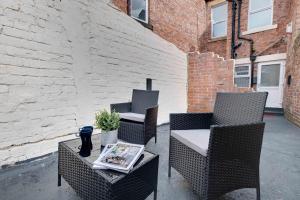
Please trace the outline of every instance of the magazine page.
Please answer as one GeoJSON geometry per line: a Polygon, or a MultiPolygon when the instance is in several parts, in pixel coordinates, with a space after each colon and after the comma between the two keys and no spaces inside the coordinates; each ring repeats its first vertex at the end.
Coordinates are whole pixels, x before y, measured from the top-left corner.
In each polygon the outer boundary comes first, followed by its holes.
{"type": "Polygon", "coordinates": [[[115,145],[116,144],[107,144],[103,150],[102,150],[100,155],[96,161],[94,161],[93,165],[93,169],[107,169],[107,167],[106,167],[102,165],[101,165],[100,161],[101,159],[109,149],[115,145]]]}
{"type": "Polygon", "coordinates": [[[132,144],[119,142],[118,143],[111,147],[105,154],[106,155],[101,156],[99,164],[106,167],[110,169],[114,169],[119,171],[121,170],[126,172],[130,170],[133,166],[136,161],[138,160],[144,149],[143,145],[132,144]]]}

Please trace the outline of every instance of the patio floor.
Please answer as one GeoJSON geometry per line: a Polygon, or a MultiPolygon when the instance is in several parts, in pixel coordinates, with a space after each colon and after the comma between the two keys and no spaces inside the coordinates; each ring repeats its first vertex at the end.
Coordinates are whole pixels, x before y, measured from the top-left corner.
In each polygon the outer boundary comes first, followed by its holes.
{"type": "MultiPolygon", "coordinates": [[[[290,123],[282,117],[278,116],[266,116],[265,120],[267,124],[265,132],[261,162],[261,191],[262,199],[275,200],[296,200],[300,199],[300,129],[290,123]]],[[[18,200],[16,199],[28,200],[38,199],[39,200],[78,200],[80,199],[69,185],[64,180],[61,187],[57,187],[57,154],[56,153],[45,158],[0,171],[0,200],[18,200]]],[[[167,175],[169,126],[165,125],[158,128],[158,143],[155,145],[152,139],[148,144],[147,149],[153,152],[160,154],[159,181],[158,186],[158,200],[179,199],[193,200],[197,198],[186,181],[174,170],[172,170],[172,178],[168,179],[167,175]]],[[[225,200],[235,200],[255,199],[255,189],[242,189],[228,194],[220,199],[225,200]]],[[[147,200],[153,198],[151,194],[147,200]]]]}

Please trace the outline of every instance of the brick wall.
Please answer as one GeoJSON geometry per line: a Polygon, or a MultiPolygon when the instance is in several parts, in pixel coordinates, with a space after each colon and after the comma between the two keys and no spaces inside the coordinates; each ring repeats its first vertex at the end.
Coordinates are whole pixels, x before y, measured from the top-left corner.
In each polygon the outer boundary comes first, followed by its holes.
{"type": "MultiPolygon", "coordinates": [[[[213,52],[224,58],[228,57],[227,56],[226,48],[227,46],[227,36],[216,39],[212,39],[211,35],[212,35],[211,13],[211,7],[216,4],[219,3],[224,3],[224,1],[220,0],[215,0],[217,1],[212,1],[207,3],[205,13],[205,19],[206,17],[204,29],[199,35],[199,51],[202,52],[213,52]]],[[[228,23],[231,23],[231,18],[232,17],[228,16],[228,23]]],[[[231,30],[229,26],[228,27],[227,31],[229,35],[231,30]]],[[[229,11],[227,15],[230,15],[229,11]]]]}
{"type": "Polygon", "coordinates": [[[288,57],[286,67],[286,71],[285,80],[287,81],[288,76],[292,77],[291,85],[285,84],[284,95],[284,104],[285,114],[286,118],[293,122],[299,126],[300,126],[300,56],[299,58],[300,52],[300,2],[297,0],[293,0],[291,8],[292,8],[290,12],[292,20],[293,33],[289,36],[288,51],[288,57]]]}
{"type": "MultiPolygon", "coordinates": [[[[167,0],[149,0],[149,22],[153,27],[153,31],[160,36],[168,41],[169,41],[185,52],[192,50],[198,49],[198,35],[205,29],[206,11],[205,13],[206,6],[204,0],[175,0],[171,1],[167,0]]],[[[113,3],[126,13],[127,0],[113,0],[113,3]]]]}
{"type": "Polygon", "coordinates": [[[233,73],[234,60],[224,60],[224,58],[218,56],[218,55],[211,52],[205,53],[193,52],[188,54],[188,112],[212,112],[217,91],[218,92],[231,92],[238,91],[238,89],[234,87],[233,80],[233,73]]]}
{"type": "MultiPolygon", "coordinates": [[[[287,42],[286,27],[289,22],[289,17],[290,4],[291,0],[284,1],[280,0],[274,0],[274,9],[273,24],[277,24],[278,27],[275,29],[245,35],[245,37],[251,37],[255,42],[255,48],[258,55],[267,55],[281,53],[286,53],[287,42]]],[[[232,6],[231,2],[228,2],[228,22],[227,37],[219,39],[211,40],[211,5],[215,5],[215,2],[220,2],[220,0],[213,0],[208,3],[207,10],[207,28],[204,34],[200,38],[200,51],[203,52],[210,52],[210,51],[218,53],[222,57],[229,59],[231,55],[231,44],[232,6]]],[[[243,0],[241,16],[241,31],[243,32],[247,31],[248,21],[248,16],[249,0],[243,0]]],[[[243,45],[237,52],[238,54],[238,58],[242,58],[249,57],[249,44],[245,41],[243,45]]]]}
{"type": "Polygon", "coordinates": [[[167,122],[169,112],[185,112],[187,107],[186,102],[187,64],[186,55],[172,44],[164,40],[123,13],[113,8],[109,1],[86,0],[74,0],[52,1],[44,0],[36,1],[30,0],[26,1],[17,0],[13,1],[1,1],[0,6],[0,127],[0,165],[8,164],[49,153],[57,150],[57,142],[74,137],[73,133],[82,125],[93,124],[95,112],[100,109],[109,108],[110,103],[126,102],[130,100],[132,88],[145,89],[145,79],[149,77],[154,79],[153,88],[160,90],[159,109],[159,123],[167,122]]]}
{"type": "Polygon", "coordinates": [[[176,45],[179,48],[186,52],[198,49],[198,35],[201,31],[205,22],[205,2],[201,0],[175,0],[171,1],[167,0],[150,0],[150,22],[153,27],[153,31],[162,37],[176,45]]]}
{"type": "Polygon", "coordinates": [[[119,9],[125,13],[128,13],[128,8],[127,4],[128,0],[112,0],[112,3],[118,7],[119,9]]]}

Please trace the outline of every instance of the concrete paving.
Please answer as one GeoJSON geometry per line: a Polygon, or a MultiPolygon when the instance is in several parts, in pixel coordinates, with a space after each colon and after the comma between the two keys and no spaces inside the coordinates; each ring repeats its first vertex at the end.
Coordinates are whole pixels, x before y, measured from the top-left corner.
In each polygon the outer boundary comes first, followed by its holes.
{"type": "MultiPolygon", "coordinates": [[[[300,129],[289,122],[282,117],[278,116],[266,116],[265,120],[267,124],[264,137],[261,161],[261,194],[263,200],[300,200],[300,129]]],[[[80,199],[69,185],[64,180],[61,187],[57,187],[57,154],[55,153],[48,157],[6,169],[0,170],[0,200],[76,200],[80,199]]],[[[194,200],[198,198],[192,190],[188,183],[174,170],[172,170],[172,176],[169,180],[167,176],[168,150],[168,132],[169,126],[166,125],[158,128],[158,142],[156,145],[152,139],[148,144],[147,149],[153,152],[160,154],[159,181],[158,186],[158,200],[194,200]]],[[[244,189],[232,192],[220,198],[222,200],[236,200],[255,199],[255,189],[244,189]]],[[[146,199],[153,199],[152,195],[146,199]]]]}

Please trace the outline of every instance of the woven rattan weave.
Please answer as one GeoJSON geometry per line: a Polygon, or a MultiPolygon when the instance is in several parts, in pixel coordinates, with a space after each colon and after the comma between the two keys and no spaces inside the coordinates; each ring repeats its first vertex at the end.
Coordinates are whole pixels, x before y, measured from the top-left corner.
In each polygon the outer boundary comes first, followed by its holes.
{"type": "Polygon", "coordinates": [[[171,167],[177,170],[191,185],[195,192],[199,195],[201,199],[216,199],[226,193],[237,189],[248,188],[256,188],[257,194],[257,199],[260,199],[259,162],[265,124],[262,122],[264,109],[267,97],[267,93],[221,93],[217,94],[215,106],[213,113],[183,113],[170,115],[170,131],[175,130],[204,129],[210,129],[210,138],[207,156],[204,156],[185,145],[170,135],[169,166],[169,178],[171,175],[171,167]]]}
{"type": "Polygon", "coordinates": [[[158,104],[157,106],[159,92],[155,91],[133,90],[132,102],[125,103],[111,104],[111,111],[115,111],[120,113],[129,112],[133,112],[143,114],[145,114],[145,121],[141,123],[142,122],[138,122],[127,120],[121,119],[120,126],[118,130],[118,138],[121,140],[132,143],[141,144],[147,144],[151,138],[155,137],[155,144],[157,140],[157,126],[158,104]]]}
{"type": "Polygon", "coordinates": [[[96,170],[92,169],[92,163],[96,160],[100,153],[100,137],[96,135],[92,137],[94,149],[92,151],[91,156],[84,158],[80,156],[78,148],[81,144],[81,140],[77,139],[59,143],[58,158],[58,186],[61,186],[61,177],[63,177],[82,199],[89,200],[145,200],[153,191],[155,200],[157,196],[157,180],[159,156],[146,151],[145,150],[143,159],[135,165],[133,169],[128,175],[110,170],[96,170]]]}

